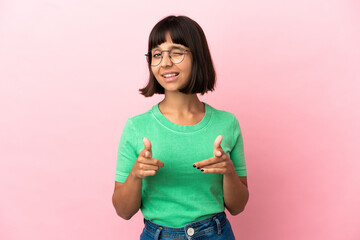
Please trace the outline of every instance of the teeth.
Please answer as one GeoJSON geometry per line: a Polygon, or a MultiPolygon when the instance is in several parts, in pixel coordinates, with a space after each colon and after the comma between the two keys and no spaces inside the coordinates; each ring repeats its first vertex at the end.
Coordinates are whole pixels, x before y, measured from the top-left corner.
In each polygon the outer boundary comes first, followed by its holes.
{"type": "Polygon", "coordinates": [[[178,75],[177,73],[172,73],[174,74],[170,74],[162,75],[165,77],[172,77],[178,75]]]}

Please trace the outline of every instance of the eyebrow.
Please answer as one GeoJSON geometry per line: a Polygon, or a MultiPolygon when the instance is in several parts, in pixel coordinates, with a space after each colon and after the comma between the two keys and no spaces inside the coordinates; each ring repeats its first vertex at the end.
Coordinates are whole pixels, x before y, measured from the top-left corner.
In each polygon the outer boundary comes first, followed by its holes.
{"type": "MultiPolygon", "coordinates": [[[[184,48],[185,50],[185,46],[179,45],[171,45],[170,48],[184,48]]],[[[155,46],[152,50],[162,49],[159,47],[159,46],[155,46]]]]}

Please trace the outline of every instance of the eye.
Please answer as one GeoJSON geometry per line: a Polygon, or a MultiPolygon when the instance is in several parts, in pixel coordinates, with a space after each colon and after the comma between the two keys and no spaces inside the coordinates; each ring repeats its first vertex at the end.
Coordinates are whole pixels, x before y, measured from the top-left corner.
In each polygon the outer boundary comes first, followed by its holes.
{"type": "Polygon", "coordinates": [[[161,53],[156,53],[152,55],[153,58],[157,58],[161,57],[161,53]]]}
{"type": "Polygon", "coordinates": [[[174,55],[183,55],[185,53],[178,51],[176,51],[171,53],[174,55]]]}
{"type": "Polygon", "coordinates": [[[171,51],[171,55],[180,56],[182,56],[184,54],[184,50],[179,48],[173,48],[171,51]]]}

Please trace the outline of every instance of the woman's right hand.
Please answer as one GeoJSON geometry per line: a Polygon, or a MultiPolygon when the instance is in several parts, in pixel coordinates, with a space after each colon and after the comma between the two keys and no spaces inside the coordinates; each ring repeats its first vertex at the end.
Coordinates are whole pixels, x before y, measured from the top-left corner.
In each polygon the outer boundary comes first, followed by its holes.
{"type": "Polygon", "coordinates": [[[159,168],[164,166],[163,162],[157,159],[152,158],[152,154],[151,143],[149,139],[145,137],[143,138],[144,148],[141,152],[140,152],[138,157],[132,168],[131,173],[135,178],[142,179],[148,176],[153,176],[158,172],[159,168]]]}

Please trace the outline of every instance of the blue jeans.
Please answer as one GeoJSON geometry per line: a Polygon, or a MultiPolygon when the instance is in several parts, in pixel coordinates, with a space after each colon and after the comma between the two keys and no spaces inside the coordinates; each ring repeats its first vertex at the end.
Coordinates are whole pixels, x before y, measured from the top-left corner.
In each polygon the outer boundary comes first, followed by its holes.
{"type": "Polygon", "coordinates": [[[187,224],[183,227],[178,228],[168,227],[156,224],[148,220],[144,219],[145,226],[143,231],[140,237],[140,240],[175,240],[173,239],[183,240],[235,240],[235,239],[230,223],[226,217],[226,213],[222,212],[205,219],[187,224]]]}

